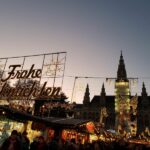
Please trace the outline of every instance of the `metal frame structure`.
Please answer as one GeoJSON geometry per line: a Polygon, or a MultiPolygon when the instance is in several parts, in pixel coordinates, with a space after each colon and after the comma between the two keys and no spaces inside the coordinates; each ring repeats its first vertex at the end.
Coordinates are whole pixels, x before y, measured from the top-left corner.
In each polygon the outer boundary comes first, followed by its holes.
{"type": "MultiPolygon", "coordinates": [[[[28,64],[28,63],[32,64],[32,60],[40,58],[41,59],[37,61],[36,61],[35,65],[37,65],[38,66],[40,61],[41,61],[41,67],[39,67],[37,68],[42,70],[42,74],[41,74],[40,78],[37,79],[40,85],[43,83],[41,82],[43,79],[48,81],[51,80],[51,84],[50,86],[54,88],[56,86],[58,86],[58,85],[56,85],[56,80],[59,78],[59,86],[62,89],[64,77],[65,68],[67,52],[57,52],[55,53],[48,53],[32,55],[21,56],[11,57],[0,58],[0,68],[1,74],[0,79],[2,79],[5,75],[5,74],[9,72],[9,68],[8,64],[12,61],[13,62],[11,65],[13,64],[16,65],[15,62],[19,60],[19,64],[16,64],[21,66],[21,67],[15,71],[21,71],[25,69],[24,66],[28,64]],[[31,59],[31,62],[27,60],[28,57],[30,61],[31,59]]],[[[26,77],[25,79],[15,79],[18,81],[22,80],[26,81],[26,77]]],[[[0,81],[0,85],[2,85],[3,84],[1,80],[0,81]]],[[[11,79],[7,81],[10,82],[11,82],[11,79]]],[[[32,81],[32,78],[31,79],[32,81]]],[[[58,81],[57,83],[58,84],[58,81]]]]}

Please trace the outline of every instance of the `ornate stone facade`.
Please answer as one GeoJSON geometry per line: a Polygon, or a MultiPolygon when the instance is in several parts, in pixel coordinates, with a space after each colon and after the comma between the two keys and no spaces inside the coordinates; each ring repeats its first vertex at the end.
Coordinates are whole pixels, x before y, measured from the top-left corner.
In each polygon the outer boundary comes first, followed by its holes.
{"type": "Polygon", "coordinates": [[[99,123],[104,125],[106,129],[113,129],[117,131],[118,132],[130,132],[133,134],[140,133],[148,129],[150,130],[150,96],[148,96],[146,90],[144,82],[143,84],[141,96],[134,95],[134,96],[130,95],[130,89],[129,80],[127,77],[124,60],[123,56],[121,51],[121,53],[117,73],[117,77],[115,80],[115,95],[112,96],[106,95],[104,84],[102,86],[100,95],[94,96],[91,102],[89,97],[90,93],[89,87],[87,84],[85,95],[83,100],[83,104],[76,104],[75,108],[74,109],[75,114],[75,118],[85,119],[89,119],[95,121],[93,122],[99,123]]]}

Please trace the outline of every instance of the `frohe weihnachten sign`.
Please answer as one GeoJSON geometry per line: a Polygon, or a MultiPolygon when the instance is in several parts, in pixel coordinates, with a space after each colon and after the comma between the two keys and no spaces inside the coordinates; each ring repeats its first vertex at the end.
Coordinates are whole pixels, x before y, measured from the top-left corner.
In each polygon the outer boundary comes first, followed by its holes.
{"type": "Polygon", "coordinates": [[[43,62],[41,68],[35,68],[35,64],[31,64],[30,68],[28,69],[23,69],[23,64],[14,64],[8,65],[8,71],[5,71],[6,66],[8,59],[8,57],[6,62],[3,66],[3,70],[1,67],[1,81],[0,79],[1,84],[0,97],[3,97],[7,99],[26,99],[45,98],[56,98],[60,97],[61,91],[61,81],[60,86],[55,87],[55,83],[58,77],[63,79],[64,70],[65,60],[66,55],[63,56],[61,55],[66,53],[64,52],[60,52],[62,53],[54,53],[46,54],[31,56],[22,56],[24,61],[22,62],[25,62],[26,57],[32,57],[41,56],[43,62]],[[40,83],[42,79],[44,76],[44,69],[47,74],[47,78],[49,78],[53,79],[53,85],[51,86],[50,87],[48,81],[44,81],[41,85],[40,83]],[[10,86],[10,84],[8,84],[8,81],[12,81],[15,80],[19,83],[14,85],[16,86],[10,86]],[[31,84],[26,83],[25,81],[29,81],[27,80],[33,81],[29,83],[31,84]],[[47,62],[51,57],[51,61],[47,62]],[[50,56],[47,58],[46,60],[46,56],[50,56]],[[21,81],[24,81],[23,85],[21,81]]]}

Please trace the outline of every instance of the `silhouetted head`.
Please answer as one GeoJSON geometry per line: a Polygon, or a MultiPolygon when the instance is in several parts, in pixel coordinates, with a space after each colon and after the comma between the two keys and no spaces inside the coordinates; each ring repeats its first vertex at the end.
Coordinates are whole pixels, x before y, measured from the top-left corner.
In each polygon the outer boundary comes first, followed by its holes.
{"type": "Polygon", "coordinates": [[[22,133],[22,135],[27,136],[28,133],[25,131],[22,133]]]}
{"type": "Polygon", "coordinates": [[[17,130],[13,130],[11,133],[11,135],[13,135],[18,136],[18,134],[17,130]]]}

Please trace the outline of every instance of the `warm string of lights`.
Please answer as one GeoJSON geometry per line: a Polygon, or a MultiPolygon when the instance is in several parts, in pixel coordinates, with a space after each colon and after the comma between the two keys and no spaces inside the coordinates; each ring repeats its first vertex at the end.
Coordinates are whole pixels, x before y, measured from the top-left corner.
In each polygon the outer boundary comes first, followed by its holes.
{"type": "Polygon", "coordinates": [[[71,104],[63,102],[64,103],[60,102],[45,102],[41,107],[40,105],[39,112],[36,114],[40,116],[57,117],[65,117],[69,118],[74,116],[74,115],[73,111],[72,111],[75,105],[73,104],[71,104]]]}
{"type": "Polygon", "coordinates": [[[20,111],[23,112],[31,113],[33,110],[33,102],[25,101],[17,102],[19,101],[12,101],[9,103],[9,107],[20,111]]]}
{"type": "Polygon", "coordinates": [[[70,110],[76,105],[67,103],[53,102],[49,102],[47,103],[46,103],[40,107],[44,108],[42,109],[48,109],[59,108],[63,108],[67,110],[70,110]]]}

